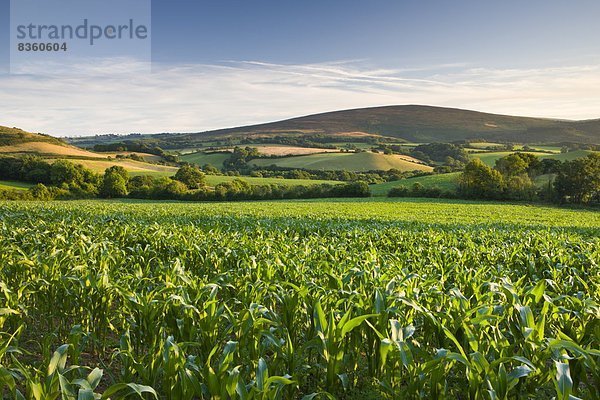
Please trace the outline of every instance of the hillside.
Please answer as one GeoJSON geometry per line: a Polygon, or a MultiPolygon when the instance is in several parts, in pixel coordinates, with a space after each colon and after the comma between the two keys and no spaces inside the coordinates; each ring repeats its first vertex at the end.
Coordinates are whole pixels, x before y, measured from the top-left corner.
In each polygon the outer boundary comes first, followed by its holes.
{"type": "Polygon", "coordinates": [[[359,153],[329,153],[268,159],[257,159],[250,162],[255,165],[264,167],[274,165],[285,168],[300,168],[312,170],[344,170],[362,172],[377,170],[384,170],[397,169],[401,171],[433,171],[432,167],[411,161],[410,157],[395,155],[387,155],[368,152],[363,152],[359,153]]]}
{"type": "Polygon", "coordinates": [[[67,144],[61,140],[50,136],[38,133],[30,133],[18,128],[11,128],[3,126],[0,126],[0,147],[15,146],[21,145],[28,143],[37,142],[60,146],[67,146],[67,144]]]}
{"type": "Polygon", "coordinates": [[[568,141],[592,143],[600,143],[600,120],[580,121],[567,121],[500,115],[458,109],[412,105],[356,109],[319,114],[266,124],[209,132],[208,134],[217,134],[226,136],[238,134],[283,133],[303,132],[307,133],[336,134],[351,132],[389,136],[415,142],[445,142],[479,138],[488,140],[507,141],[529,143],[543,143],[568,141]]]}
{"type": "Polygon", "coordinates": [[[38,156],[47,161],[53,162],[62,158],[84,166],[98,173],[102,173],[107,168],[114,165],[122,166],[134,175],[138,174],[161,176],[169,176],[175,173],[178,168],[151,163],[162,160],[160,156],[143,153],[122,152],[100,153],[89,151],[69,144],[59,139],[38,133],[32,133],[16,128],[0,127],[0,156],[9,156],[32,155],[38,156]],[[149,162],[143,162],[130,159],[116,157],[121,155],[125,156],[135,154],[149,162]]]}
{"type": "Polygon", "coordinates": [[[90,152],[71,145],[57,138],[42,134],[29,132],[16,128],[11,128],[0,126],[0,154],[34,154],[44,156],[95,158],[106,158],[108,155],[90,152]]]}
{"type": "Polygon", "coordinates": [[[138,139],[150,141],[165,148],[177,149],[212,140],[266,138],[275,136],[298,137],[308,137],[316,135],[337,136],[345,136],[349,140],[354,137],[384,136],[406,141],[421,143],[426,142],[448,142],[462,140],[483,139],[490,142],[543,143],[571,142],[600,144],[600,120],[571,121],[501,115],[458,109],[416,105],[400,105],[347,110],[323,113],[269,123],[196,133],[116,136],[112,135],[69,139],[73,143],[83,145],[95,143],[127,139],[138,139]]]}

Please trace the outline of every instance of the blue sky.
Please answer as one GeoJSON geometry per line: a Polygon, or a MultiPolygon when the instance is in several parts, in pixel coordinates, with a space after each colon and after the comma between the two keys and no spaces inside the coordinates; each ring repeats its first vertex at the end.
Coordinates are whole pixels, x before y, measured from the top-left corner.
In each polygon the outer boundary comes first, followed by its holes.
{"type": "Polygon", "coordinates": [[[152,74],[144,70],[143,61],[135,58],[86,60],[68,65],[68,74],[52,74],[47,63],[25,73],[6,74],[9,44],[9,0],[0,1],[0,124],[62,136],[105,133],[197,131],[262,122],[337,109],[394,104],[430,104],[509,114],[575,119],[600,118],[600,2],[594,0],[462,1],[323,0],[319,1],[226,0],[212,1],[184,0],[152,0],[152,74]]]}
{"type": "Polygon", "coordinates": [[[599,54],[598,25],[600,2],[592,0],[575,1],[537,0],[520,1],[442,0],[407,1],[395,0],[281,1],[263,0],[211,1],[175,0],[153,2],[154,57],[156,61],[215,62],[222,60],[259,60],[280,63],[311,63],[338,60],[367,59],[378,65],[388,66],[457,63],[476,63],[482,66],[541,66],[549,61],[557,64],[575,62],[579,59],[599,54]]]}

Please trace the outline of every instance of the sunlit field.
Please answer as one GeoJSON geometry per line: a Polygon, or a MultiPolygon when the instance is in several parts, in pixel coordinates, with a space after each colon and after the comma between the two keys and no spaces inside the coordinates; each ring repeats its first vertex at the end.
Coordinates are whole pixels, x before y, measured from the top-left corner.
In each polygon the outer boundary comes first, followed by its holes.
{"type": "Polygon", "coordinates": [[[598,398],[600,392],[599,309],[600,285],[600,213],[595,210],[442,200],[380,199],[225,203],[187,203],[83,201],[40,203],[0,202],[0,382],[7,397],[22,395],[36,399],[109,397],[114,398],[209,399],[442,398],[455,399],[598,398]]]}

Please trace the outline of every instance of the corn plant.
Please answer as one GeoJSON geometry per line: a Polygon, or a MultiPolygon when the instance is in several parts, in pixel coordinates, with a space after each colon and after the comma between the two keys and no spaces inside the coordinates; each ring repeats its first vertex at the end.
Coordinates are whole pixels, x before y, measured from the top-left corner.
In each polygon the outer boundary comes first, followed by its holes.
{"type": "Polygon", "coordinates": [[[325,201],[321,200],[224,204],[72,202],[0,203],[0,391],[3,398],[48,399],[156,398],[165,399],[356,399],[360,398],[417,399],[600,399],[600,213],[594,210],[444,201],[325,201]]]}

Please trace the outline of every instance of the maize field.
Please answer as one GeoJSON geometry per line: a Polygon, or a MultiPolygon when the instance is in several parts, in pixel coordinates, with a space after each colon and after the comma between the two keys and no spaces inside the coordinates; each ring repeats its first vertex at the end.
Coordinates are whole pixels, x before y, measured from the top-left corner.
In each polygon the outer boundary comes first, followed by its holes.
{"type": "Polygon", "coordinates": [[[4,398],[25,399],[304,399],[600,399],[600,212],[595,210],[437,200],[383,199],[192,204],[188,203],[76,201],[62,202],[0,202],[0,393],[4,398]]]}

